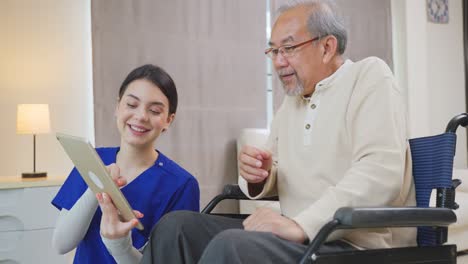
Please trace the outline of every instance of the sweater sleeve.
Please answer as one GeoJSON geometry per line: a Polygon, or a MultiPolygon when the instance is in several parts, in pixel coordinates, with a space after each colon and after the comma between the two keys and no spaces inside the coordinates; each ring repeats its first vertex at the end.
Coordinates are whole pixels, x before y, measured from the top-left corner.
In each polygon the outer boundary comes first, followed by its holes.
{"type": "Polygon", "coordinates": [[[93,192],[89,189],[87,189],[70,210],[62,208],[58,218],[56,226],[54,230],[52,244],[53,246],[59,254],[65,254],[77,247],[86,234],[92,219],[96,211],[98,204],[93,192]]]}
{"type": "Polygon", "coordinates": [[[117,239],[107,239],[101,235],[101,239],[109,252],[113,257],[115,261],[119,264],[130,264],[139,263],[142,258],[142,253],[132,246],[131,232],[129,232],[127,236],[117,239]]]}

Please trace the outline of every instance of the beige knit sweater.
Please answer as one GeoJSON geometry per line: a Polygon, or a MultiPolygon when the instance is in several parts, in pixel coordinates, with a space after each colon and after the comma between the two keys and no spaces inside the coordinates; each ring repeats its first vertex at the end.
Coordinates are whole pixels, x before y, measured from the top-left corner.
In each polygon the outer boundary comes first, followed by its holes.
{"type": "MultiPolygon", "coordinates": [[[[326,222],[330,220],[337,209],[346,206],[415,206],[414,187],[411,172],[411,161],[407,139],[406,108],[404,95],[401,89],[397,87],[391,71],[383,61],[374,56],[355,63],[348,60],[332,75],[318,83],[310,101],[299,97],[286,97],[273,120],[267,148],[274,153],[275,164],[262,192],[253,198],[244,187],[243,191],[254,200],[276,192],[279,196],[282,214],[297,221],[311,240],[326,222]]],[[[416,245],[416,228],[390,229],[386,228],[335,232],[331,239],[344,239],[359,247],[366,248],[382,248],[416,245]]]]}

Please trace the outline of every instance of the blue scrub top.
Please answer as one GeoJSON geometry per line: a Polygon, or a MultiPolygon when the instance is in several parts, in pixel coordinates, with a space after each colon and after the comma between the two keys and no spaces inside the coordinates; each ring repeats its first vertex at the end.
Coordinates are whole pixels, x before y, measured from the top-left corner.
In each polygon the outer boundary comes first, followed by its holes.
{"type": "MultiPolygon", "coordinates": [[[[121,190],[132,208],[143,213],[144,217],[140,220],[144,227],[142,231],[135,228],[132,231],[133,246],[138,249],[145,245],[153,227],[163,215],[171,211],[182,210],[186,210],[199,211],[200,192],[197,180],[188,172],[158,151],[159,155],[154,165],[145,171],[127,185],[122,188],[121,190]]],[[[85,236],[78,246],[75,254],[74,263],[116,263],[105,247],[100,236],[100,222],[102,213],[99,207],[98,207],[85,236]]],[[[70,210],[76,202],[86,190],[88,187],[75,167],[51,203],[60,210],[63,208],[70,210]]],[[[96,149],[104,164],[108,165],[116,162],[116,155],[120,148],[98,148],[96,149]]]]}

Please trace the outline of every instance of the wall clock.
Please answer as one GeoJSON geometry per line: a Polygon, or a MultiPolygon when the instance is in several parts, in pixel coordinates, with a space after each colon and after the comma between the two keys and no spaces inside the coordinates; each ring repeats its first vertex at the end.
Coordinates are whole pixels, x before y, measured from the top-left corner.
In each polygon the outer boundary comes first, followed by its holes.
{"type": "Polygon", "coordinates": [[[440,24],[444,24],[448,23],[449,19],[449,17],[448,0],[427,0],[427,13],[428,21],[431,22],[440,24]]]}

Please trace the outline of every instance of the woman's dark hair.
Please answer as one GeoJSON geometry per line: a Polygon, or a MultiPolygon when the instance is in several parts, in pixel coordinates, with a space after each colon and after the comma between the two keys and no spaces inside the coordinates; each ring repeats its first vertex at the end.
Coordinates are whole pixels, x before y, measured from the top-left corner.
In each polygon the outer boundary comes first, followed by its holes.
{"type": "Polygon", "coordinates": [[[168,98],[169,104],[169,115],[176,113],[177,106],[178,100],[178,96],[175,84],[173,80],[167,72],[161,68],[161,67],[149,64],[147,64],[137,68],[130,72],[126,78],[123,82],[120,87],[119,94],[119,101],[120,101],[128,86],[132,82],[136,80],[143,79],[149,81],[158,87],[164,95],[168,98]]]}

